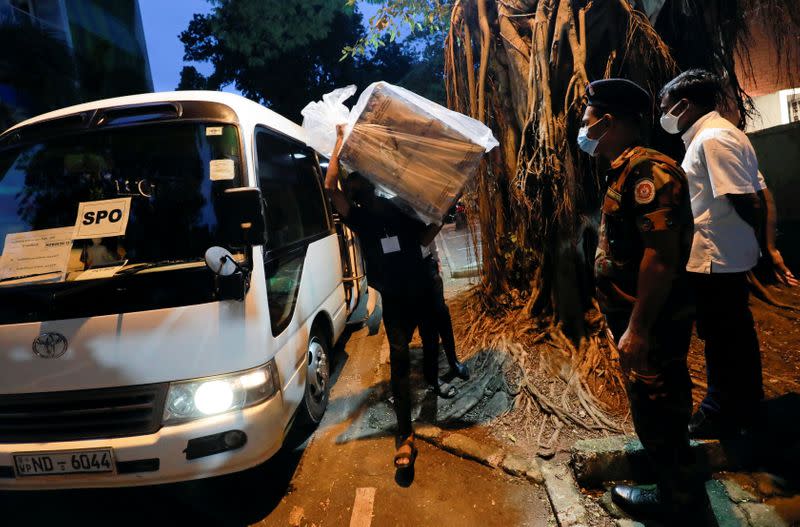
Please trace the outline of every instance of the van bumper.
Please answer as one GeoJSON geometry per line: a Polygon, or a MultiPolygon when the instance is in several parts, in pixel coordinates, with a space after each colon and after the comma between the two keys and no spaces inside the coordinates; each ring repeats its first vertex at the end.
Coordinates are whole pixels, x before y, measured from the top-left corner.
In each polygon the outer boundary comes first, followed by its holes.
{"type": "Polygon", "coordinates": [[[61,442],[0,444],[0,490],[16,490],[123,487],[171,483],[222,475],[242,471],[260,464],[274,455],[282,445],[287,421],[281,391],[267,401],[243,410],[172,426],[164,426],[154,434],[119,438],[61,442]],[[14,475],[14,453],[26,453],[70,451],[112,448],[116,467],[113,473],[20,476],[14,475]],[[246,443],[239,448],[187,460],[188,441],[235,430],[246,433],[246,443]]]}

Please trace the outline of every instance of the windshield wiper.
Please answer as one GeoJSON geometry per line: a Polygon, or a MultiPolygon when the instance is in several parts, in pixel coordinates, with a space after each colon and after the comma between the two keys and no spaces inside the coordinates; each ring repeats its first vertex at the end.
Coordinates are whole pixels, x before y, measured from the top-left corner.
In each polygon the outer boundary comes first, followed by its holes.
{"type": "Polygon", "coordinates": [[[19,276],[14,276],[0,279],[0,283],[16,280],[24,280],[41,276],[50,275],[62,274],[62,271],[54,271],[50,272],[35,273],[27,275],[19,276]]]}
{"type": "Polygon", "coordinates": [[[122,277],[130,276],[146,270],[162,267],[168,267],[176,265],[201,262],[204,258],[195,258],[191,259],[165,260],[164,261],[133,264],[129,267],[121,270],[111,276],[92,280],[87,280],[84,284],[53,293],[52,298],[53,301],[74,295],[94,288],[107,283],[107,279],[115,279],[122,277]]]}
{"type": "Polygon", "coordinates": [[[200,262],[205,260],[202,258],[195,258],[191,259],[166,260],[157,262],[152,262],[135,264],[131,264],[131,266],[122,269],[109,278],[114,278],[120,276],[129,276],[150,269],[162,267],[166,267],[183,264],[200,262]]]}

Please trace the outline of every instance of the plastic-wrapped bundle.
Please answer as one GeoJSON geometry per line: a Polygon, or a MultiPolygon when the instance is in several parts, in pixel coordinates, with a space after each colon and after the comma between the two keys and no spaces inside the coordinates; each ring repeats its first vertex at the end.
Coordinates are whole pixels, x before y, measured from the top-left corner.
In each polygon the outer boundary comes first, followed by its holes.
{"type": "MultiPolygon", "coordinates": [[[[405,202],[427,221],[441,221],[465,185],[477,170],[483,154],[498,144],[487,127],[481,123],[464,115],[452,111],[402,88],[383,82],[371,84],[363,93],[348,117],[348,129],[339,159],[349,171],[357,171],[372,181],[378,189],[405,202]]],[[[323,103],[311,103],[303,113],[306,118],[304,125],[309,132],[311,146],[328,156],[330,140],[327,136],[321,141],[315,139],[323,135],[328,135],[335,122],[325,127],[320,124],[326,119],[320,117],[323,103]]],[[[335,92],[324,102],[341,104],[342,96],[352,92],[346,88],[335,92]]],[[[341,123],[341,110],[329,103],[326,110],[341,123]]]]}

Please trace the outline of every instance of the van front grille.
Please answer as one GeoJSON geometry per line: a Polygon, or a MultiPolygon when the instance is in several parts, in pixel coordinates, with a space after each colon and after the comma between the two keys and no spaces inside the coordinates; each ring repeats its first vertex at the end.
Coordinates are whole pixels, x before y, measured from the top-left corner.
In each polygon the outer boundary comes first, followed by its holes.
{"type": "Polygon", "coordinates": [[[143,386],[45,393],[6,395],[0,396],[0,443],[24,442],[40,442],[108,438],[150,434],[160,429],[168,383],[143,386]]]}

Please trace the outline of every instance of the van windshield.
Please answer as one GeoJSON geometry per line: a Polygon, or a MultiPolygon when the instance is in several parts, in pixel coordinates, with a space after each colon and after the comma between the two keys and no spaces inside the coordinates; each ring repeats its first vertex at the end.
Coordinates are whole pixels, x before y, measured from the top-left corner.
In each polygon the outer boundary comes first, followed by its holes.
{"type": "MultiPolygon", "coordinates": [[[[115,128],[86,130],[0,150],[0,305],[0,323],[100,314],[104,311],[121,312],[207,301],[212,287],[204,288],[209,279],[195,281],[193,294],[175,289],[180,281],[170,277],[172,300],[153,300],[164,295],[163,291],[148,296],[147,292],[129,293],[132,302],[114,301],[104,288],[86,288],[87,279],[114,282],[137,279],[135,289],[148,288],[148,278],[166,272],[173,276],[178,270],[204,269],[204,253],[209,247],[222,244],[218,231],[218,197],[228,188],[241,186],[243,180],[239,133],[236,126],[193,122],[163,122],[115,128]],[[49,306],[49,316],[37,301],[51,299],[70,287],[81,287],[101,298],[103,306],[89,311],[56,305],[49,306]],[[35,314],[14,316],[9,294],[35,314]]],[[[63,295],[68,299],[83,295],[63,295]]]]}

